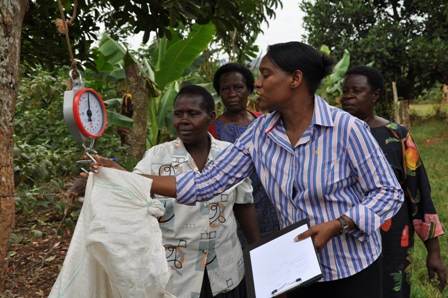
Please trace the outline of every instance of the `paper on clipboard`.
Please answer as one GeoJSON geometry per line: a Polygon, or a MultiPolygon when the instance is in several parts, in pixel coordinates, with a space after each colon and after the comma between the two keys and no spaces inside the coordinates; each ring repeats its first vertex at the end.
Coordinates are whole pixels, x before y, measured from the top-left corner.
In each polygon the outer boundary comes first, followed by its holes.
{"type": "Polygon", "coordinates": [[[244,252],[245,258],[246,276],[248,283],[248,287],[249,297],[259,298],[272,297],[286,292],[292,289],[322,278],[322,273],[311,237],[299,242],[294,241],[294,237],[308,229],[307,220],[303,220],[295,224],[282,230],[271,236],[247,247],[244,252]]]}

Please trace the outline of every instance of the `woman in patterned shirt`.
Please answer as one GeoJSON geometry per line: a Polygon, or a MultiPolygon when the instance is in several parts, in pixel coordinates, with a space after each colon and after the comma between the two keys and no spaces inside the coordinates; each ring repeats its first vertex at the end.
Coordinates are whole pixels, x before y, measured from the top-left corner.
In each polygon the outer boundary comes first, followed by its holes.
{"type": "Polygon", "coordinates": [[[383,291],[384,297],[394,297],[401,298],[410,297],[410,282],[412,255],[414,240],[414,230],[425,245],[427,250],[427,267],[430,280],[434,279],[436,273],[439,279],[439,290],[442,292],[447,282],[446,269],[440,253],[438,237],[444,234],[432,200],[429,181],[425,169],[414,141],[405,127],[375,115],[374,106],[384,92],[384,83],[382,75],[375,68],[364,66],[355,66],[346,73],[341,101],[344,110],[364,121],[369,125],[372,134],[378,142],[403,189],[405,196],[405,202],[395,216],[384,223],[381,227],[383,250],[383,291]]]}

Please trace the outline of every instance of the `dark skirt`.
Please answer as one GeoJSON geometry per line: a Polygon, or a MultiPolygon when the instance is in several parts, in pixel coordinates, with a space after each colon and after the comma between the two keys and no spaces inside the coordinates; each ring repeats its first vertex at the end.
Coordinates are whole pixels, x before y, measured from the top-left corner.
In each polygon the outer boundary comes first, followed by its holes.
{"type": "Polygon", "coordinates": [[[215,296],[212,295],[212,293],[207,271],[205,269],[204,273],[204,277],[201,291],[200,296],[199,298],[209,298],[213,297],[218,298],[246,298],[247,296],[246,286],[245,279],[243,279],[237,287],[230,291],[226,293],[222,293],[215,296]]]}
{"type": "Polygon", "coordinates": [[[361,297],[366,298],[380,298],[384,297],[382,291],[382,281],[381,277],[382,263],[382,256],[381,256],[368,267],[358,273],[346,278],[327,282],[317,282],[305,287],[297,289],[287,293],[288,298],[326,297],[339,298],[357,298],[361,297]]]}

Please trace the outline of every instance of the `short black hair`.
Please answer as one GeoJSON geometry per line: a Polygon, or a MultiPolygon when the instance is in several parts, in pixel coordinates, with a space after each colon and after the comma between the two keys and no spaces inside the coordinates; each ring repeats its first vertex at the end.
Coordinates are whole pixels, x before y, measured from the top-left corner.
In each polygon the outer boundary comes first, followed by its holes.
{"type": "Polygon", "coordinates": [[[196,95],[201,97],[202,99],[201,107],[205,109],[207,113],[210,113],[215,111],[215,105],[213,97],[205,88],[197,85],[188,85],[181,88],[175,98],[173,104],[174,105],[177,99],[185,95],[196,95]]]}
{"type": "Polygon", "coordinates": [[[366,77],[369,85],[372,90],[373,91],[380,90],[380,98],[385,92],[385,88],[384,79],[381,73],[376,69],[372,67],[368,66],[358,65],[360,66],[355,66],[351,68],[346,72],[345,77],[349,75],[356,74],[362,75],[366,77]]]}
{"type": "Polygon", "coordinates": [[[314,94],[319,86],[324,77],[331,73],[335,60],[324,53],[318,51],[312,47],[302,42],[294,41],[290,42],[273,44],[268,47],[267,56],[274,64],[287,73],[291,74],[298,70],[302,72],[306,83],[310,93],[314,94]]]}
{"type": "Polygon", "coordinates": [[[236,63],[227,63],[219,68],[215,73],[213,80],[213,86],[218,95],[220,95],[220,80],[221,76],[227,73],[233,72],[237,72],[241,74],[245,79],[246,82],[246,86],[252,93],[254,89],[254,78],[252,72],[246,67],[240,64],[236,63]]]}

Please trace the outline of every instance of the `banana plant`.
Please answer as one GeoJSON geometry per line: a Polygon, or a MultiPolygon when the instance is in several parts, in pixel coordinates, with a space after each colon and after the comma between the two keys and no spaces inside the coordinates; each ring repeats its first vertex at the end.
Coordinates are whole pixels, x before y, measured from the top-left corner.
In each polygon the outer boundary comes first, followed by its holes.
{"type": "MultiPolygon", "coordinates": [[[[325,86],[323,92],[324,97],[328,100],[331,98],[336,98],[336,103],[338,98],[342,95],[342,87],[343,79],[349,67],[350,63],[350,53],[345,48],[343,56],[337,63],[334,67],[332,73],[325,78],[325,86]]],[[[321,46],[321,51],[329,55],[331,50],[325,45],[321,46]]]]}
{"type": "MultiPolygon", "coordinates": [[[[99,54],[95,61],[96,67],[96,76],[102,79],[122,80],[126,78],[125,71],[126,67],[134,62],[138,64],[141,74],[146,80],[150,95],[148,99],[148,110],[147,114],[149,127],[147,134],[147,148],[166,140],[173,135],[170,118],[174,99],[179,89],[180,82],[185,74],[185,70],[192,65],[195,60],[207,47],[212,40],[216,33],[214,25],[210,23],[205,25],[194,24],[186,37],[171,29],[172,39],[160,38],[155,40],[151,46],[150,56],[139,60],[134,56],[123,46],[108,35],[103,36],[98,49],[99,54]]],[[[129,125],[133,120],[124,116],[117,116],[111,111],[109,117],[113,125],[129,125]]],[[[114,99],[106,102],[111,104],[120,99],[114,99]]]]}

